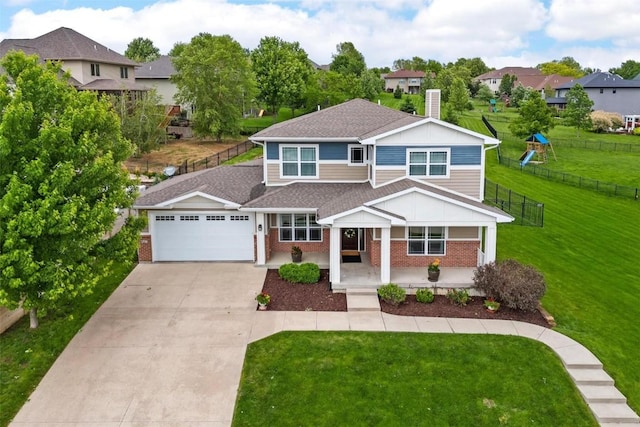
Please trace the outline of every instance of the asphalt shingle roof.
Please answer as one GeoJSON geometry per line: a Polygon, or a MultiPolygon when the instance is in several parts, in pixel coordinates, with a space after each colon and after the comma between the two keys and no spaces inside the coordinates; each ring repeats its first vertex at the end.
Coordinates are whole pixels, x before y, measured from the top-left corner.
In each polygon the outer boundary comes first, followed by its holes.
{"type": "Polygon", "coordinates": [[[385,75],[385,79],[394,78],[394,79],[401,78],[424,78],[426,74],[422,71],[417,71],[400,69],[394,72],[385,75]]]}
{"type": "Polygon", "coordinates": [[[0,57],[5,55],[9,50],[21,50],[28,54],[38,54],[41,60],[78,60],[93,61],[120,65],[135,66],[139,64],[70,28],[62,27],[33,39],[6,39],[0,42],[0,57]]]}
{"type": "Polygon", "coordinates": [[[571,89],[574,85],[579,84],[584,88],[640,88],[640,80],[626,80],[619,76],[619,75],[607,72],[598,72],[585,76],[581,78],[557,87],[557,89],[571,89]]]}
{"type": "Polygon", "coordinates": [[[136,79],[160,79],[162,78],[167,79],[176,73],[170,56],[164,55],[151,62],[141,64],[140,67],[136,68],[136,79]]]}
{"type": "Polygon", "coordinates": [[[318,111],[290,120],[273,125],[253,135],[250,139],[256,141],[272,138],[300,138],[304,139],[323,138],[348,139],[356,140],[377,135],[424,119],[424,117],[413,115],[379,105],[363,99],[354,99],[341,104],[318,111]]]}

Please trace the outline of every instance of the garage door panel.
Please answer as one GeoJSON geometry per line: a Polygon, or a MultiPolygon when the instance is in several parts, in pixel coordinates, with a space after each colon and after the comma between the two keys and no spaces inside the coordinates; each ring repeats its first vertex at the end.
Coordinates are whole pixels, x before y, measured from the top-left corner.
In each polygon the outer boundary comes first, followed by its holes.
{"type": "Polygon", "coordinates": [[[152,216],[151,220],[155,222],[152,239],[153,245],[153,261],[212,261],[253,260],[253,216],[225,213],[176,213],[169,215],[165,214],[152,216]]]}

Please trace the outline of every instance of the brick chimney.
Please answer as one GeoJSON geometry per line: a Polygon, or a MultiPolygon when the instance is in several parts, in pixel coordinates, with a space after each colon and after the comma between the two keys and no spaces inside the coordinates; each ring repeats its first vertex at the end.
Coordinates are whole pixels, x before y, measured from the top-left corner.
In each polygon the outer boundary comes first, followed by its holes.
{"type": "Polygon", "coordinates": [[[440,89],[426,89],[425,106],[425,113],[426,117],[431,117],[436,119],[440,119],[441,93],[440,89]]]}

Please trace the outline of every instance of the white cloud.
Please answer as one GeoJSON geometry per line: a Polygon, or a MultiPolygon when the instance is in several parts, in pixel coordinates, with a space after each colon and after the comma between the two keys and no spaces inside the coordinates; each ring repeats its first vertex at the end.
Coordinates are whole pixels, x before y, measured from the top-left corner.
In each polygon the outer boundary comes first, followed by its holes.
{"type": "Polygon", "coordinates": [[[288,41],[298,41],[313,61],[322,64],[329,63],[338,43],[350,40],[364,55],[368,66],[391,66],[394,59],[418,57],[446,62],[462,57],[480,57],[490,66],[498,67],[510,65],[534,66],[539,63],[571,55],[584,66],[606,68],[619,65],[631,52],[638,59],[639,32],[630,28],[640,28],[640,0],[608,0],[606,10],[591,1],[553,0],[548,11],[541,0],[414,0],[334,0],[272,1],[268,3],[234,4],[221,0],[169,0],[157,2],[138,10],[123,6],[105,9],[87,7],[65,10],[59,9],[37,14],[26,8],[12,16],[10,27],[2,38],[36,37],[61,26],[69,27],[119,52],[124,52],[129,42],[137,37],[148,37],[165,54],[177,42],[187,42],[198,33],[229,34],[245,48],[254,49],[263,36],[278,36],[288,41]],[[614,37],[612,50],[581,47],[574,34],[581,30],[583,39],[614,37]],[[551,39],[531,40],[534,36],[544,37],[543,31],[557,38],[558,44],[549,48],[551,39]],[[613,1],[623,11],[624,19],[608,8],[613,1]]]}

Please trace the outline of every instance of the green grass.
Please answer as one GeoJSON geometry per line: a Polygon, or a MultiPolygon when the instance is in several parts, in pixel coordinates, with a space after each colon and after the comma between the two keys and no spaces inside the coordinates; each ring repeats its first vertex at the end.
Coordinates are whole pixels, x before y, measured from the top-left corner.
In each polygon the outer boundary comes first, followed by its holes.
{"type": "Polygon", "coordinates": [[[557,330],[577,340],[593,352],[604,364],[605,369],[613,376],[620,391],[628,397],[629,405],[640,411],[640,373],[638,362],[640,358],[640,306],[638,300],[640,293],[640,235],[638,227],[640,223],[640,202],[632,200],[605,196],[597,193],[549,181],[497,165],[494,156],[488,156],[487,178],[545,204],[544,228],[500,225],[498,233],[498,258],[515,258],[522,262],[536,266],[545,276],[549,288],[542,304],[554,315],[558,323],[557,330]]]}
{"type": "Polygon", "coordinates": [[[222,163],[222,165],[231,165],[246,162],[257,158],[262,156],[263,151],[263,147],[255,147],[246,152],[235,157],[222,163]]]}
{"type": "Polygon", "coordinates": [[[336,425],[369,426],[529,425],[555,426],[568,422],[573,426],[593,426],[597,425],[557,357],[545,345],[525,338],[487,335],[461,335],[353,332],[283,332],[251,344],[247,351],[232,426],[332,426],[336,425]]]}
{"type": "Polygon", "coordinates": [[[41,318],[39,327],[33,330],[29,328],[28,315],[23,318],[0,336],[0,426],[6,426],[16,414],[59,355],[69,342],[99,307],[117,287],[132,269],[132,265],[113,265],[110,275],[98,283],[91,295],[75,299],[73,303],[41,318]]]}

